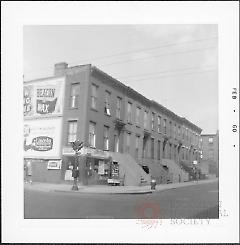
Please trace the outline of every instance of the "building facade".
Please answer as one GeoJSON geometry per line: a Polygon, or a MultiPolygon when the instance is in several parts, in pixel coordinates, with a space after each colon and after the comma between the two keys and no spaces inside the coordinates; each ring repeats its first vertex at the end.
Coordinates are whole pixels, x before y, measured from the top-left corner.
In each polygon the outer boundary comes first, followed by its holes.
{"type": "Polygon", "coordinates": [[[211,174],[215,174],[217,177],[219,174],[219,133],[217,130],[216,134],[203,134],[201,135],[202,141],[202,163],[206,163],[208,166],[208,173],[211,174]]]}
{"type": "MultiPolygon", "coordinates": [[[[24,155],[25,160],[40,161],[45,161],[45,164],[40,163],[36,163],[36,173],[42,168],[45,168],[45,173],[42,169],[36,178],[42,181],[49,181],[64,180],[66,172],[74,161],[74,153],[70,144],[78,139],[84,142],[84,150],[96,158],[94,164],[99,165],[96,161],[100,161],[110,156],[116,157],[130,155],[137,165],[148,168],[152,177],[156,178],[158,183],[164,183],[163,176],[167,171],[163,160],[168,159],[178,165],[182,162],[187,162],[200,161],[201,149],[200,135],[202,130],[197,126],[186,119],[181,117],[154,101],[148,99],[131,88],[127,86],[90,64],[70,67],[65,63],[59,63],[55,65],[55,72],[54,77],[38,80],[28,82],[24,82],[24,89],[29,85],[40,84],[42,80],[47,84],[49,81],[58,79],[62,80],[63,87],[61,91],[62,95],[60,109],[61,113],[55,114],[52,112],[29,117],[25,116],[25,123],[34,120],[40,124],[42,119],[54,120],[58,119],[60,129],[56,132],[58,135],[58,144],[57,148],[59,152],[56,156],[50,155],[48,151],[41,151],[42,155],[24,155]],[[60,169],[51,170],[46,168],[51,159],[62,161],[60,169]]],[[[50,108],[52,103],[44,102],[46,107],[50,108]]],[[[41,93],[48,93],[52,93],[45,90],[41,93]]],[[[26,108],[26,102],[23,107],[26,108]]]]}

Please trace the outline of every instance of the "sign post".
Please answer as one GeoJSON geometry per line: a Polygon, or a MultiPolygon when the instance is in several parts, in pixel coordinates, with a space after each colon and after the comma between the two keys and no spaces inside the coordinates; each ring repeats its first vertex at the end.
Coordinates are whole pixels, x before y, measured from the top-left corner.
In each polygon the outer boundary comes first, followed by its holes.
{"type": "Polygon", "coordinates": [[[80,154],[80,152],[78,152],[82,149],[83,145],[83,142],[79,141],[81,140],[76,140],[76,141],[72,143],[72,147],[75,152],[75,163],[73,169],[72,177],[74,178],[74,182],[72,187],[72,191],[73,190],[77,191],[78,189],[77,183],[77,179],[79,176],[79,164],[78,157],[80,154]]]}

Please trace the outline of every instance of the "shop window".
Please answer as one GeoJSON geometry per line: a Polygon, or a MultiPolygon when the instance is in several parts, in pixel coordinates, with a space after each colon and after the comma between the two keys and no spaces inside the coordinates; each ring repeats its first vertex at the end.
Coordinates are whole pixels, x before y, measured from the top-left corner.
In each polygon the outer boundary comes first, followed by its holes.
{"type": "Polygon", "coordinates": [[[78,108],[78,106],[79,100],[78,102],[79,96],[79,92],[80,84],[78,83],[76,84],[72,84],[71,87],[70,102],[70,108],[78,108]]]}
{"type": "Polygon", "coordinates": [[[121,113],[122,99],[119,97],[117,97],[117,103],[116,114],[116,118],[120,119],[121,117],[121,113]]]}
{"type": "Polygon", "coordinates": [[[90,122],[89,125],[89,145],[92,147],[96,147],[96,123],[92,122],[90,122]]]}
{"type": "Polygon", "coordinates": [[[103,138],[104,142],[104,150],[109,150],[109,127],[108,126],[104,126],[104,140],[103,138]]]}
{"type": "Polygon", "coordinates": [[[104,112],[105,114],[110,116],[111,115],[110,110],[110,101],[111,93],[109,91],[105,91],[105,103],[104,112]]]}
{"type": "Polygon", "coordinates": [[[97,94],[98,86],[94,84],[92,84],[91,89],[91,108],[93,109],[97,109],[97,99],[98,101],[97,97],[97,94]]]}
{"type": "Polygon", "coordinates": [[[69,121],[68,124],[68,144],[72,144],[71,143],[76,141],[77,135],[77,120],[73,120],[75,121],[69,121]]]}

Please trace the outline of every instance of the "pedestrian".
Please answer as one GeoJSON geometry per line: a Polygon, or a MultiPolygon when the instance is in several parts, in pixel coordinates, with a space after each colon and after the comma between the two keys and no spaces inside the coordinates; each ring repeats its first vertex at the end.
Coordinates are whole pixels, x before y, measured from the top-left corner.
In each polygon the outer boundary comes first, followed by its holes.
{"type": "Polygon", "coordinates": [[[31,161],[27,161],[26,170],[26,182],[32,184],[32,166],[31,161]]]}

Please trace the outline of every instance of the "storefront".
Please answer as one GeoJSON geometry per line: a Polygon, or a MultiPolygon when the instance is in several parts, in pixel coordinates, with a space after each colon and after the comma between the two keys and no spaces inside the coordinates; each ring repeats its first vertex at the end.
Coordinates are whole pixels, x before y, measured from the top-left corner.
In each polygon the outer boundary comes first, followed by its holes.
{"type": "MultiPolygon", "coordinates": [[[[80,174],[79,179],[80,182],[85,185],[117,185],[121,184],[119,172],[119,163],[112,161],[112,159],[107,152],[95,149],[84,147],[81,151],[81,153],[78,158],[80,174]]],[[[75,154],[73,150],[69,148],[63,148],[63,156],[65,168],[65,181],[73,180],[72,176],[72,172],[73,166],[76,160],[75,154]]]]}

